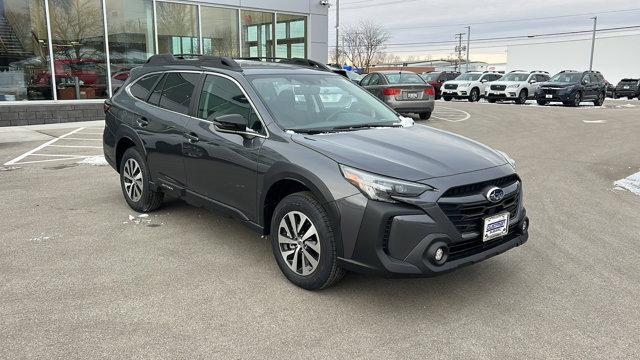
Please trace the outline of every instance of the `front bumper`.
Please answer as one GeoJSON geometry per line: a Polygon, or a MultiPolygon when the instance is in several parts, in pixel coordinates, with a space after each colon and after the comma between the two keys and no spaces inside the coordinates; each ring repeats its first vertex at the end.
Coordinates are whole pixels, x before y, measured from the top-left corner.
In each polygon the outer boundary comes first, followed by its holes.
{"type": "MultiPolygon", "coordinates": [[[[450,89],[444,89],[443,87],[442,92],[442,96],[446,96],[458,99],[464,98],[468,98],[470,96],[471,88],[459,88],[454,90],[450,89]]],[[[485,94],[480,94],[483,95],[485,94]]]]}
{"type": "Polygon", "coordinates": [[[387,277],[428,277],[451,271],[457,268],[479,262],[525,243],[528,238],[528,229],[522,229],[523,221],[529,221],[522,203],[522,193],[519,189],[517,197],[517,208],[511,216],[509,230],[506,236],[485,242],[479,237],[471,238],[452,223],[437,200],[423,199],[414,204],[397,203],[393,204],[368,200],[359,194],[337,201],[342,220],[343,256],[339,258],[340,265],[347,270],[375,274],[387,277]],[[448,259],[442,264],[436,264],[433,260],[434,248],[445,245],[448,250],[448,259]]]}
{"type": "Polygon", "coordinates": [[[539,92],[535,94],[535,99],[539,101],[554,102],[569,102],[573,100],[574,96],[574,92],[566,92],[544,93],[539,92]]]}
{"type": "Polygon", "coordinates": [[[510,89],[502,91],[494,90],[488,90],[485,94],[485,98],[489,99],[490,100],[514,100],[518,98],[518,96],[517,89],[509,90],[510,89]]]}

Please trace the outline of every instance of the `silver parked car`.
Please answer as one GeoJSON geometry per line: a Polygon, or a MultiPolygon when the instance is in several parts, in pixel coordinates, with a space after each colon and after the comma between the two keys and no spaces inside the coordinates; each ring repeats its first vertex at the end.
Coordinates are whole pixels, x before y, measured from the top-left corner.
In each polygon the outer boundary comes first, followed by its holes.
{"type": "Polygon", "coordinates": [[[367,90],[376,96],[392,108],[399,113],[404,114],[414,113],[419,115],[420,119],[425,120],[429,119],[434,108],[435,92],[434,88],[423,80],[420,76],[415,73],[407,71],[381,71],[370,73],[361,80],[360,84],[367,90]]]}

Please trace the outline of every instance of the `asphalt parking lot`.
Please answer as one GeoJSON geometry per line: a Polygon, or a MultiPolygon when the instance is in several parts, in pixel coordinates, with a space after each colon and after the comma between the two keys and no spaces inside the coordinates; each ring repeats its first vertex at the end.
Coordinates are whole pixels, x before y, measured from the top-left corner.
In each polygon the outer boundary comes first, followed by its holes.
{"type": "Polygon", "coordinates": [[[524,185],[526,206],[531,220],[530,239],[525,245],[471,267],[432,279],[386,279],[350,274],[335,287],[319,292],[303,291],[285,280],[274,262],[269,243],[238,222],[170,199],[159,211],[145,215],[132,212],[123,200],[116,172],[90,159],[100,153],[100,124],[68,124],[44,130],[26,131],[19,143],[0,131],[0,164],[0,189],[2,202],[0,264],[0,358],[274,358],[364,358],[545,359],[640,358],[640,196],[614,187],[613,182],[640,171],[640,101],[609,101],[601,108],[586,106],[575,108],[439,101],[428,125],[462,134],[506,152],[516,159],[524,185]]]}

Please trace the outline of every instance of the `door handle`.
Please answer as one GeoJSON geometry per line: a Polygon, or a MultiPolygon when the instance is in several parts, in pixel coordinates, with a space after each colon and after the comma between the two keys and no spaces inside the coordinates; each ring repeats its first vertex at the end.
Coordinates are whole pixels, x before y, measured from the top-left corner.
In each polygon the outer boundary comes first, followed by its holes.
{"type": "Polygon", "coordinates": [[[194,133],[184,133],[185,138],[187,138],[190,143],[196,143],[199,141],[199,137],[194,133]]]}
{"type": "Polygon", "coordinates": [[[146,127],[148,125],[148,121],[145,117],[141,117],[136,120],[138,126],[141,127],[146,127]]]}

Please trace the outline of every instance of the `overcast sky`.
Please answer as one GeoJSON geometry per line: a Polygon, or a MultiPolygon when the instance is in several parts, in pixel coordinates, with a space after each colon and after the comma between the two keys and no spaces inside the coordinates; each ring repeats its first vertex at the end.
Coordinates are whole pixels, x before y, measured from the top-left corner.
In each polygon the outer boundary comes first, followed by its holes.
{"type": "MultiPolygon", "coordinates": [[[[520,44],[525,43],[589,38],[591,34],[580,34],[569,37],[564,37],[503,40],[490,42],[474,43],[474,39],[511,36],[544,34],[571,31],[591,30],[593,25],[592,16],[598,15],[598,28],[607,28],[640,25],[640,0],[558,0],[554,1],[454,0],[340,0],[340,19],[342,28],[355,24],[362,20],[369,20],[377,22],[385,27],[392,36],[386,51],[403,57],[414,55],[420,58],[430,55],[434,59],[452,54],[456,43],[424,44],[426,42],[437,42],[454,41],[456,33],[466,32],[466,23],[471,25],[471,60],[498,62],[506,61],[506,44],[520,44]],[[582,14],[577,16],[563,17],[559,16],[582,14]],[[508,22],[495,22],[505,20],[519,20],[508,22]],[[403,43],[415,43],[411,45],[396,45],[403,43]],[[549,19],[538,19],[546,17],[557,17],[549,19]]],[[[335,47],[335,0],[329,14],[329,45],[335,47]]],[[[598,36],[610,36],[620,33],[603,33],[598,36]]],[[[640,33],[639,28],[633,33],[640,33]]]]}

